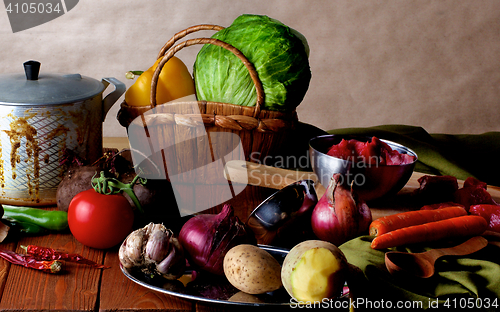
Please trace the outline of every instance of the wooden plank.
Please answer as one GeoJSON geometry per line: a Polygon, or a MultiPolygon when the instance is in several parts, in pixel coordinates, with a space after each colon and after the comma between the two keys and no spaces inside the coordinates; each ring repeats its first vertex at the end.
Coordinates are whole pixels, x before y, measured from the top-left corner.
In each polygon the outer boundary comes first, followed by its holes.
{"type": "MultiPolygon", "coordinates": [[[[226,178],[234,182],[246,183],[267,188],[280,189],[296,181],[304,179],[311,179],[316,182],[317,177],[311,172],[289,170],[260,165],[252,162],[236,161],[231,161],[226,164],[226,178]]],[[[420,186],[418,179],[426,174],[414,172],[408,182],[398,194],[394,196],[367,203],[372,211],[372,218],[376,219],[380,217],[410,210],[418,209],[420,207],[412,207],[412,203],[411,194],[420,186]]],[[[500,203],[500,187],[488,186],[488,191],[497,202],[500,203]]],[[[322,196],[326,190],[321,184],[317,183],[315,187],[318,198],[322,196]]],[[[459,187],[463,187],[463,181],[458,180],[459,187]]]]}
{"type": "MultiPolygon", "coordinates": [[[[148,310],[191,311],[196,310],[207,311],[233,311],[236,306],[230,306],[219,304],[201,304],[197,302],[168,295],[145,288],[131,281],[123,275],[118,264],[119,263],[117,250],[113,249],[106,253],[104,263],[112,268],[103,271],[101,286],[99,311],[104,311],[141,311],[148,310]]],[[[233,199],[229,201],[235,209],[236,215],[242,219],[262,200],[266,198],[273,190],[252,186],[246,186],[245,190],[233,199]]],[[[205,192],[198,192],[199,196],[192,199],[203,202],[210,201],[218,202],[221,195],[220,185],[206,185],[201,187],[205,187],[212,196],[205,192]]],[[[187,193],[192,194],[192,190],[186,189],[187,193]]],[[[221,204],[216,207],[220,208],[221,204]]]]}
{"type": "MultiPolygon", "coordinates": [[[[98,304],[98,295],[101,271],[87,266],[65,263],[63,271],[58,274],[51,274],[11,264],[0,303],[0,309],[5,311],[14,310],[34,311],[49,310],[95,311],[98,304]]],[[[77,242],[71,234],[67,233],[19,239],[15,252],[24,253],[20,246],[31,244],[53,248],[70,253],[78,253],[99,263],[103,262],[103,251],[88,248],[77,242]]]]}
{"type": "MultiPolygon", "coordinates": [[[[0,259],[0,298],[2,298],[6,285],[9,272],[10,272],[11,264],[7,261],[3,259],[0,259]]],[[[2,249],[14,251],[16,247],[17,243],[15,242],[8,242],[6,241],[1,244],[2,249]]],[[[1,305],[1,300],[0,302],[0,307],[1,305]]]]}
{"type": "MultiPolygon", "coordinates": [[[[241,306],[229,305],[219,304],[215,304],[197,303],[196,306],[196,310],[194,311],[201,312],[231,312],[237,310],[238,312],[242,312],[247,310],[249,309],[241,306]]],[[[255,307],[254,310],[252,311],[255,311],[255,307]]]]}
{"type": "MultiPolygon", "coordinates": [[[[91,311],[115,311],[119,310],[130,311],[158,310],[181,311],[232,311],[236,308],[241,311],[245,308],[219,304],[205,304],[167,295],[150,290],[131,281],[123,275],[119,267],[117,247],[106,252],[86,247],[75,240],[68,231],[64,234],[57,234],[21,239],[17,242],[2,243],[0,248],[22,252],[20,245],[33,244],[55,248],[70,252],[79,253],[97,262],[112,266],[106,270],[98,270],[85,266],[67,263],[62,274],[53,275],[10,264],[4,260],[0,259],[0,310],[13,311],[23,310],[27,311],[54,310],[91,311]]],[[[276,191],[275,189],[258,187],[247,185],[244,191],[228,202],[235,208],[235,212],[244,222],[246,216],[263,200],[276,191]]],[[[394,200],[389,200],[371,208],[374,218],[410,209],[399,201],[404,198],[419,186],[417,179],[424,174],[414,173],[407,185],[394,200]]],[[[223,193],[212,184],[209,188],[212,193],[210,197],[202,196],[188,198],[194,201],[219,201],[223,193]]],[[[489,186],[488,191],[496,201],[500,203],[500,187],[489,186]]],[[[118,142],[122,146],[127,142],[126,138],[118,142]]],[[[460,187],[464,181],[459,181],[460,187]]]]}
{"type": "Polygon", "coordinates": [[[129,140],[128,137],[103,137],[103,146],[109,148],[116,148],[119,150],[126,149],[130,148],[129,140]]]}
{"type": "Polygon", "coordinates": [[[148,289],[129,280],[121,271],[119,267],[118,251],[114,249],[106,253],[105,260],[105,264],[112,267],[103,272],[101,285],[100,300],[100,311],[141,311],[146,310],[151,311],[155,310],[182,311],[193,311],[193,301],[171,296],[148,289]]]}

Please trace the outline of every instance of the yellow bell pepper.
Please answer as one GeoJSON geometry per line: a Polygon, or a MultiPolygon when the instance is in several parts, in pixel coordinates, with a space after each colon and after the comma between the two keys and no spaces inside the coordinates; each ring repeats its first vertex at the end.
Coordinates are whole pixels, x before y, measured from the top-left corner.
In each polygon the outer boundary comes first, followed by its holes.
{"type": "MultiPolygon", "coordinates": [[[[195,88],[193,79],[186,66],[179,58],[173,56],[164,66],[161,70],[157,85],[156,103],[159,105],[179,98],[195,94],[195,88]]],[[[125,102],[130,106],[146,106],[150,105],[150,99],[151,83],[154,72],[161,59],[158,59],[153,66],[139,76],[136,81],[125,93],[125,102]]]]}

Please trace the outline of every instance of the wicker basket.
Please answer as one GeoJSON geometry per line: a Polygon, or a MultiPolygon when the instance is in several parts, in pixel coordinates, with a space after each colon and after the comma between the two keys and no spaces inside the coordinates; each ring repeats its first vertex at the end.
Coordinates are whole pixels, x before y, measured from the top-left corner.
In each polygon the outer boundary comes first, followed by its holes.
{"type": "Polygon", "coordinates": [[[222,41],[211,38],[190,39],[174,45],[180,39],[193,32],[201,30],[220,30],[224,27],[213,25],[196,25],[178,33],[165,44],[158,55],[161,59],[153,76],[150,97],[150,106],[142,107],[132,107],[123,102],[118,114],[118,119],[121,125],[128,128],[129,139],[134,139],[139,146],[134,146],[133,149],[156,150],[165,143],[161,139],[168,138],[169,144],[162,152],[152,156],[159,161],[171,158],[178,161],[178,169],[169,166],[169,175],[173,170],[177,173],[187,173],[183,180],[188,183],[204,181],[210,183],[216,182],[211,180],[220,178],[220,174],[215,176],[209,167],[204,175],[190,176],[189,171],[193,168],[203,166],[216,159],[225,157],[225,153],[240,153],[233,149],[235,136],[230,135],[216,137],[212,134],[221,132],[235,134],[239,138],[244,155],[233,155],[232,158],[238,158],[256,162],[261,162],[270,157],[275,156],[284,145],[290,143],[289,130],[293,129],[298,122],[296,111],[286,112],[271,111],[262,109],[264,101],[264,92],[262,84],[254,67],[244,55],[236,48],[222,41]],[[174,102],[162,105],[156,105],[156,87],[160,72],[166,62],[181,49],[197,44],[213,44],[224,48],[235,54],[245,65],[255,85],[257,96],[256,106],[251,107],[225,103],[204,101],[174,102]],[[142,140],[138,138],[131,138],[131,130],[133,126],[140,127],[147,127],[148,140],[142,140]],[[218,147],[217,151],[218,155],[214,155],[214,143],[218,147]],[[204,133],[208,139],[203,143],[204,133]]]}

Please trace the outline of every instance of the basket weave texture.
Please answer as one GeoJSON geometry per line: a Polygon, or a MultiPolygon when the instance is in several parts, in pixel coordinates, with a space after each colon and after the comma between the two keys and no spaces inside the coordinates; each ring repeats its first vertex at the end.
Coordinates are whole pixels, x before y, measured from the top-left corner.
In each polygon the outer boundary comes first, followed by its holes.
{"type": "MultiPolygon", "coordinates": [[[[160,141],[167,138],[170,143],[175,139],[175,146],[164,153],[161,157],[172,157],[178,160],[179,164],[178,172],[187,171],[191,168],[204,165],[211,159],[227,156],[223,153],[241,153],[241,149],[234,150],[235,144],[235,138],[239,138],[242,149],[244,155],[232,155],[233,159],[237,158],[257,162],[263,162],[265,158],[275,156],[285,144],[290,144],[292,139],[288,136],[291,130],[295,128],[298,122],[297,111],[281,112],[262,109],[265,97],[263,86],[253,65],[240,51],[231,45],[213,38],[199,38],[186,40],[176,44],[181,39],[191,33],[201,30],[220,30],[224,28],[216,25],[197,25],[184,30],[176,34],[163,46],[158,55],[161,59],[153,75],[149,106],[139,107],[128,106],[126,102],[122,102],[117,118],[122,126],[127,127],[130,139],[130,127],[147,127],[146,131],[150,138],[155,138],[160,141]],[[160,72],[167,61],[176,53],[182,49],[196,44],[210,44],[217,45],[230,51],[240,59],[246,67],[255,85],[257,96],[255,106],[241,106],[236,104],[204,101],[176,101],[160,105],[156,104],[156,88],[160,72]],[[216,132],[228,132],[237,136],[218,136],[210,135],[216,132]],[[208,137],[206,146],[200,143],[200,139],[205,133],[208,137]],[[214,155],[216,143],[218,155],[214,155]]],[[[143,142],[145,150],[149,149],[152,145],[161,146],[163,142],[143,142]]],[[[186,177],[186,183],[211,177],[186,177]]]]}

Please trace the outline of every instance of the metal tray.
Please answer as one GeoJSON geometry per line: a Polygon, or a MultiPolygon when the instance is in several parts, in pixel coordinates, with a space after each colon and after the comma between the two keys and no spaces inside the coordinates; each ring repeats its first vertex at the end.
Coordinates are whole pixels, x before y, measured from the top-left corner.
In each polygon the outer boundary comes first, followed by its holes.
{"type": "MultiPolygon", "coordinates": [[[[203,276],[203,273],[197,275],[195,280],[193,280],[194,273],[188,270],[182,277],[174,281],[169,281],[162,278],[150,279],[141,272],[134,272],[127,269],[120,265],[121,270],[126,277],[138,284],[149,289],[173,296],[202,302],[246,306],[287,306],[298,303],[291,298],[283,287],[276,291],[258,295],[253,295],[242,292],[231,285],[226,278],[212,275],[207,275],[203,276]]],[[[287,249],[263,245],[259,245],[260,248],[268,252],[278,260],[281,264],[288,253],[287,249]]],[[[348,298],[348,290],[346,287],[340,299],[348,298]]]]}

